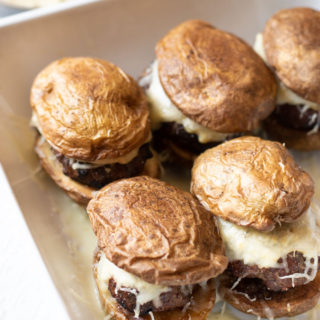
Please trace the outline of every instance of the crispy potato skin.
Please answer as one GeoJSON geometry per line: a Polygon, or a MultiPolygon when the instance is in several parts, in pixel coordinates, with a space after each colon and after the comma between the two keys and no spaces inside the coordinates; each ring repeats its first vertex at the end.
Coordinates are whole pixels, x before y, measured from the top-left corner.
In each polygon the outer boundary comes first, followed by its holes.
{"type": "Polygon", "coordinates": [[[146,100],[142,90],[132,78],[116,66],[104,60],[82,57],[76,58],[66,58],[53,62],[38,74],[34,81],[31,91],[31,106],[37,117],[42,134],[55,149],[67,157],[87,162],[92,162],[98,160],[118,158],[141,146],[147,139],[150,134],[149,111],[146,100]]]}
{"type": "Polygon", "coordinates": [[[223,272],[227,268],[228,260],[224,253],[224,247],[217,226],[215,217],[201,206],[199,202],[189,193],[172,186],[162,181],[145,176],[116,181],[100,190],[90,202],[87,209],[93,229],[98,239],[98,245],[109,260],[119,267],[137,276],[150,283],[159,284],[167,286],[179,286],[198,283],[215,277],[223,272]]]}
{"type": "Polygon", "coordinates": [[[314,183],[310,176],[298,166],[294,159],[284,146],[279,143],[265,140],[255,137],[240,137],[226,142],[216,147],[206,151],[196,159],[192,171],[191,191],[200,201],[206,207],[215,215],[241,226],[249,226],[261,231],[271,231],[279,224],[283,222],[287,223],[294,222],[309,207],[314,191],[314,183]]]}
{"type": "Polygon", "coordinates": [[[205,22],[197,20],[191,20],[178,25],[159,41],[156,47],[156,56],[158,63],[160,81],[167,95],[182,113],[196,122],[208,128],[218,132],[234,133],[250,131],[256,128],[261,120],[266,118],[273,110],[275,106],[276,84],[274,77],[263,61],[248,44],[234,35],[217,29],[205,22]]]}
{"type": "Polygon", "coordinates": [[[313,102],[320,103],[320,12],[309,8],[294,8],[279,11],[267,21],[263,34],[264,43],[264,47],[268,63],[272,67],[279,78],[286,86],[305,99],[313,102]]]}

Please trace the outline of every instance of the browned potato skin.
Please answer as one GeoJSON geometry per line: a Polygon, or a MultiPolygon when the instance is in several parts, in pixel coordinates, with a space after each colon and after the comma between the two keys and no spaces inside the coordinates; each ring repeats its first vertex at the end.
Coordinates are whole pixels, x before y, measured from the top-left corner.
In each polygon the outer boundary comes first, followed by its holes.
{"type": "Polygon", "coordinates": [[[107,61],[86,57],[78,57],[76,58],[66,58],[53,62],[39,73],[35,79],[31,91],[31,106],[38,119],[40,130],[45,139],[59,152],[67,157],[87,162],[118,158],[141,146],[146,141],[150,134],[149,111],[146,99],[141,89],[132,77],[124,73],[121,69],[107,61]]]}
{"type": "Polygon", "coordinates": [[[293,8],[279,11],[267,21],[263,34],[264,48],[268,63],[273,69],[282,82],[286,86],[302,97],[313,102],[320,103],[320,70],[319,66],[320,62],[320,12],[309,8],[293,8]]]}
{"type": "Polygon", "coordinates": [[[115,181],[98,191],[88,205],[87,210],[94,231],[98,240],[98,246],[112,263],[150,283],[168,286],[179,286],[199,283],[215,277],[223,272],[227,268],[228,260],[224,253],[224,246],[214,216],[202,207],[195,197],[188,193],[159,180],[144,176],[115,181]]]}
{"type": "Polygon", "coordinates": [[[205,22],[197,20],[191,20],[178,25],[159,41],[156,47],[156,56],[158,63],[160,81],[167,95],[182,113],[196,122],[214,131],[229,133],[250,131],[256,128],[261,120],[266,118],[273,110],[275,106],[276,85],[275,78],[264,62],[254,51],[251,47],[242,40],[231,34],[217,29],[205,22]]]}
{"type": "Polygon", "coordinates": [[[314,183],[310,176],[298,166],[294,159],[285,147],[281,143],[264,140],[256,137],[241,137],[224,143],[206,151],[197,158],[192,169],[192,177],[191,190],[205,207],[215,215],[239,225],[251,227],[261,231],[270,231],[283,222],[288,223],[294,222],[298,217],[302,215],[309,206],[314,192],[314,183]]]}

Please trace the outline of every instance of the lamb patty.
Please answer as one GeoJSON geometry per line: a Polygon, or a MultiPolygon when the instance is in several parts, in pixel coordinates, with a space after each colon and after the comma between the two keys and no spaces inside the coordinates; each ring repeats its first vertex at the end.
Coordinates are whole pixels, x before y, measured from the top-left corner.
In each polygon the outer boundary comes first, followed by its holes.
{"type": "Polygon", "coordinates": [[[297,130],[305,131],[309,131],[313,129],[320,121],[319,112],[311,108],[304,109],[304,105],[298,105],[282,104],[278,105],[272,115],[276,119],[278,123],[285,127],[297,130]]]}
{"type": "MultiPolygon", "coordinates": [[[[301,252],[291,252],[287,255],[287,259],[284,261],[281,257],[278,261],[278,264],[283,265],[283,267],[275,268],[260,268],[256,265],[246,265],[240,260],[229,262],[228,269],[236,278],[258,278],[262,280],[267,289],[274,291],[285,291],[293,287],[303,285],[309,282],[308,278],[304,277],[294,278],[282,278],[296,273],[303,274],[306,270],[305,258],[301,252]]],[[[320,270],[320,256],[318,259],[318,266],[317,270],[320,270]]],[[[310,276],[313,270],[309,269],[306,273],[310,276]]],[[[310,263],[317,263],[311,259],[310,263]]]]}
{"type": "MultiPolygon", "coordinates": [[[[167,292],[161,293],[160,298],[161,302],[161,306],[156,307],[152,301],[148,301],[140,306],[140,312],[139,316],[143,316],[150,312],[158,312],[171,310],[177,308],[182,308],[191,300],[192,293],[187,290],[183,294],[181,287],[175,286],[170,288],[171,290],[167,292]]],[[[111,294],[122,307],[133,314],[136,306],[136,294],[134,293],[136,289],[122,287],[116,290],[117,284],[114,279],[110,279],[108,285],[109,290],[111,294]]]]}
{"type": "MultiPolygon", "coordinates": [[[[126,164],[115,163],[106,165],[99,167],[88,169],[73,169],[72,166],[73,161],[53,149],[57,159],[60,161],[63,166],[63,173],[72,179],[80,183],[96,189],[99,189],[111,182],[119,179],[132,177],[141,174],[144,169],[145,164],[148,159],[153,157],[150,147],[149,142],[140,147],[139,151],[137,156],[128,163],[126,164]]],[[[78,162],[81,164],[85,164],[86,163],[78,162]]]]}
{"type": "MultiPolygon", "coordinates": [[[[179,124],[175,122],[166,122],[162,124],[160,129],[154,132],[154,136],[156,149],[161,150],[165,148],[165,139],[172,141],[176,145],[182,149],[189,151],[197,155],[201,154],[203,152],[208,149],[216,146],[223,141],[212,142],[206,143],[200,143],[196,134],[191,134],[187,132],[184,128],[182,124],[179,124]]],[[[242,134],[231,134],[226,140],[232,139],[240,136],[242,134]]]]}

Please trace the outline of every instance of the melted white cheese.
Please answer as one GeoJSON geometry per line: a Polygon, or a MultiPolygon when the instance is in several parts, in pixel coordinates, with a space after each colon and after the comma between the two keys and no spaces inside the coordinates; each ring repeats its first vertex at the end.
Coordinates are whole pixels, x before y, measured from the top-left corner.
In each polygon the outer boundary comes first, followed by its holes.
{"type": "Polygon", "coordinates": [[[41,134],[43,136],[42,132],[38,119],[37,114],[36,116],[35,112],[33,112],[32,115],[30,122],[30,126],[36,128],[41,134]]]}
{"type": "Polygon", "coordinates": [[[263,37],[262,33],[258,33],[256,36],[255,40],[254,47],[253,47],[257,54],[267,63],[268,63],[267,60],[263,44],[263,37]]]}
{"type": "Polygon", "coordinates": [[[118,267],[110,261],[105,257],[104,253],[101,252],[101,256],[99,261],[96,266],[97,274],[97,278],[99,282],[99,286],[103,291],[108,290],[108,282],[112,277],[117,284],[116,293],[122,287],[131,288],[130,292],[136,295],[136,300],[135,317],[138,317],[140,310],[140,306],[149,301],[153,301],[153,304],[157,307],[161,306],[160,294],[171,291],[171,288],[169,287],[159,285],[151,284],[134,275],[129,273],[122,269],[118,267]]]}
{"type": "Polygon", "coordinates": [[[228,133],[221,133],[213,131],[201,125],[186,117],[172,102],[165,92],[161,84],[158,73],[158,64],[156,60],[152,65],[151,68],[150,78],[146,79],[145,78],[140,81],[140,85],[143,85],[146,81],[150,82],[150,87],[145,91],[151,106],[150,114],[152,126],[154,130],[159,128],[163,122],[176,122],[183,125],[184,129],[191,134],[196,134],[200,143],[205,143],[215,141],[223,141],[228,135],[228,133]]]}
{"type": "MultiPolygon", "coordinates": [[[[72,167],[74,170],[81,169],[91,169],[106,165],[115,163],[126,164],[133,160],[138,155],[139,149],[141,147],[138,147],[121,157],[110,159],[97,160],[92,162],[85,162],[87,163],[80,162],[76,159],[68,158],[71,162],[72,163],[72,167]]],[[[43,137],[43,134],[36,114],[33,111],[32,117],[30,123],[31,126],[37,128],[37,129],[41,134],[43,137]]],[[[152,137],[151,134],[150,134],[146,141],[142,144],[142,145],[150,141],[152,137]]],[[[54,149],[54,144],[53,146],[48,140],[48,142],[54,149]]]]}
{"type": "Polygon", "coordinates": [[[259,268],[268,267],[283,267],[288,253],[293,252],[300,252],[306,257],[306,265],[307,271],[303,274],[295,274],[286,277],[291,278],[304,277],[311,281],[315,278],[318,259],[320,255],[320,208],[313,202],[309,209],[296,222],[276,227],[272,232],[261,232],[252,228],[239,226],[219,218],[220,232],[226,246],[226,253],[230,261],[241,260],[248,265],[256,264],[259,268]],[[283,258],[284,263],[280,264],[277,262],[279,258],[283,258]],[[310,277],[306,273],[312,269],[310,277]]]}
{"type": "MultiPolygon", "coordinates": [[[[315,103],[307,100],[301,97],[285,86],[282,82],[278,80],[277,100],[277,104],[284,104],[299,105],[303,105],[305,106],[305,110],[309,108],[311,108],[315,110],[320,111],[320,104],[315,103]]],[[[268,63],[264,49],[263,42],[263,37],[262,33],[258,33],[255,40],[254,49],[257,53],[266,63],[268,63]]]]}

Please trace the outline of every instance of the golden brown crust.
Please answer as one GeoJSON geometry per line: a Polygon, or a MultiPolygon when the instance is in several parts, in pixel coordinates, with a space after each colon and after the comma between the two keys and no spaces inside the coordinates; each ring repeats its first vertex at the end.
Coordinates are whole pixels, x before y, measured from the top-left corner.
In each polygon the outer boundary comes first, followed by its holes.
{"type": "Polygon", "coordinates": [[[192,172],[191,190],[205,207],[210,209],[214,214],[239,225],[252,227],[262,231],[271,231],[277,224],[294,222],[309,206],[314,192],[314,184],[310,176],[298,166],[288,151],[279,143],[265,140],[255,137],[241,137],[224,143],[205,152],[196,159],[192,172]]]}
{"type": "MultiPolygon", "coordinates": [[[[198,287],[193,294],[193,301],[189,307],[185,310],[179,309],[163,312],[153,312],[154,320],[206,320],[215,303],[216,295],[216,290],[215,279],[209,280],[206,288],[198,287]]],[[[101,303],[106,314],[110,316],[110,320],[152,320],[152,316],[148,315],[142,317],[136,318],[119,305],[114,298],[110,295],[109,291],[104,292],[97,281],[97,271],[95,266],[99,258],[99,251],[97,250],[94,257],[93,267],[94,277],[96,281],[101,303]]]]}
{"type": "MultiPolygon", "coordinates": [[[[94,194],[97,190],[89,187],[73,180],[69,177],[63,174],[63,169],[62,165],[56,158],[56,157],[52,151],[50,146],[43,138],[39,136],[36,141],[35,150],[40,160],[41,165],[48,174],[55,182],[58,186],[62,188],[72,199],[81,205],[86,206],[91,199],[92,199],[94,194]]],[[[142,174],[151,176],[152,177],[159,177],[161,173],[161,169],[159,161],[157,157],[156,153],[154,153],[154,157],[147,160],[144,171],[142,174]]]]}
{"type": "Polygon", "coordinates": [[[316,306],[320,297],[320,274],[319,272],[313,281],[308,283],[308,284],[292,288],[285,292],[273,292],[269,291],[269,295],[268,300],[257,297],[251,297],[251,300],[241,292],[240,293],[235,290],[231,290],[228,279],[221,279],[219,286],[219,293],[223,299],[234,307],[242,312],[269,319],[271,318],[292,317],[301,314],[310,310],[316,306]]]}
{"type": "Polygon", "coordinates": [[[46,139],[58,151],[68,157],[90,162],[105,159],[111,159],[123,156],[143,144],[150,134],[149,113],[146,98],[135,81],[116,66],[106,61],[90,58],[65,58],[49,64],[36,78],[31,89],[31,105],[37,117],[42,133],[46,139]]]}
{"type": "Polygon", "coordinates": [[[310,134],[308,132],[304,131],[287,128],[279,124],[274,117],[270,117],[264,121],[262,126],[265,131],[270,139],[278,141],[285,144],[286,148],[293,149],[303,151],[309,151],[320,150],[320,131],[310,134]]]}
{"type": "Polygon", "coordinates": [[[272,111],[275,105],[276,85],[274,77],[261,58],[254,52],[252,48],[243,41],[232,34],[216,29],[207,23],[196,20],[192,20],[183,23],[172,30],[157,44],[156,53],[159,69],[159,77],[165,91],[174,104],[188,117],[200,124],[215,131],[222,132],[237,132],[250,131],[258,126],[259,121],[267,117],[272,111]]]}
{"type": "Polygon", "coordinates": [[[198,283],[214,277],[223,272],[228,262],[224,254],[224,247],[213,215],[204,209],[192,195],[168,184],[159,180],[148,177],[136,177],[112,183],[100,190],[89,204],[87,208],[93,229],[98,239],[98,246],[105,254],[107,258],[119,267],[137,276],[150,283],[172,286],[198,283]]]}
{"type": "Polygon", "coordinates": [[[302,97],[308,100],[320,103],[320,12],[309,8],[293,8],[280,11],[270,18],[267,23],[263,34],[264,42],[264,48],[268,62],[275,71],[277,75],[286,86],[302,97]]]}

